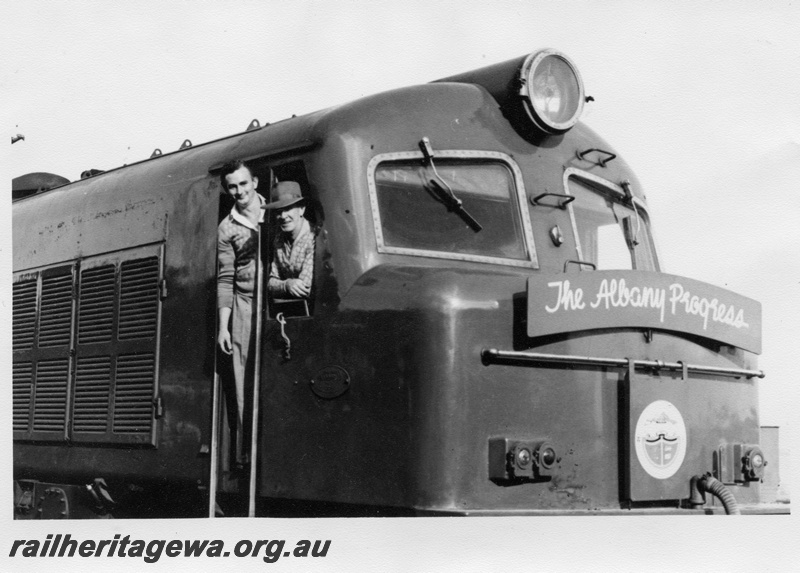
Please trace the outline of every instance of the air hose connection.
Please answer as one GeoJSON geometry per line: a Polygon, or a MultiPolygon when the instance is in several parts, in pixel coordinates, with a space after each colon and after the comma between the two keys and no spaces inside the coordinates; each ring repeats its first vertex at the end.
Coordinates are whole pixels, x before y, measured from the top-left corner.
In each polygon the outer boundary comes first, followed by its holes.
{"type": "Polygon", "coordinates": [[[698,507],[704,505],[706,501],[705,494],[707,492],[720,499],[727,515],[740,515],[741,513],[735,498],[729,489],[709,473],[702,476],[693,476],[691,479],[691,497],[689,502],[692,507],[698,507]]]}

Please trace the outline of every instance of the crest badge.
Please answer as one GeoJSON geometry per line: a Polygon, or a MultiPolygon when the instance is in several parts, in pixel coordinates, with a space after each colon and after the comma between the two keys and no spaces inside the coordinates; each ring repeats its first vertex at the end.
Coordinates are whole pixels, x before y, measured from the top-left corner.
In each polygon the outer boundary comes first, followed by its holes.
{"type": "Polygon", "coordinates": [[[674,475],[682,465],[687,450],[687,433],[684,421],[678,409],[671,403],[665,400],[657,400],[646,406],[639,417],[635,431],[635,448],[638,459],[641,465],[648,474],[657,479],[666,479],[674,475]]]}

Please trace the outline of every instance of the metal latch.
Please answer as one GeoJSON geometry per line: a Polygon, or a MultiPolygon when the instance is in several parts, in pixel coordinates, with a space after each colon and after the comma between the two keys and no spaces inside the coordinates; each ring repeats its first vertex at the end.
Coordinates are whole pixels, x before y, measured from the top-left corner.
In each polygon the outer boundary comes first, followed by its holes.
{"type": "Polygon", "coordinates": [[[290,352],[291,348],[291,341],[287,335],[285,331],[286,320],[282,312],[276,315],[276,319],[280,325],[281,333],[284,343],[283,355],[285,360],[290,360],[291,358],[290,352]]]}

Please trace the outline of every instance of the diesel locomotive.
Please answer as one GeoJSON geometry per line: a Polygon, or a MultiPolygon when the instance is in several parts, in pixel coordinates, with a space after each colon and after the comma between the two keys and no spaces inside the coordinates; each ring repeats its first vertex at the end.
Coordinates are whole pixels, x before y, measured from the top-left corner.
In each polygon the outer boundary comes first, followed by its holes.
{"type": "Polygon", "coordinates": [[[761,304],[716,286],[662,272],[652,231],[650,210],[637,178],[615,149],[579,120],[588,97],[576,65],[561,52],[547,48],[503,63],[425,84],[395,90],[263,126],[255,119],[246,131],[208,143],[192,145],[109,171],[88,170],[78,182],[31,174],[13,181],[13,421],[14,515],[18,519],[230,515],[486,515],[788,512],[763,491],[777,471],[777,436],[773,428],[760,428],[758,398],[761,304]],[[254,376],[247,387],[251,465],[244,474],[234,467],[230,367],[216,348],[217,226],[232,207],[219,182],[219,168],[231,159],[244,159],[261,182],[297,181],[316,235],[312,296],[305,300],[272,300],[263,286],[276,228],[268,219],[261,227],[254,376]]]}

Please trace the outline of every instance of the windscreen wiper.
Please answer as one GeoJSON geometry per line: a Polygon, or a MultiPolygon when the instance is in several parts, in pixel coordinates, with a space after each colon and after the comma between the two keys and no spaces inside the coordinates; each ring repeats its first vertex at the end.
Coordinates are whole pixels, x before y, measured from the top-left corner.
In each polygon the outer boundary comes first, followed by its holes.
{"type": "Polygon", "coordinates": [[[636,227],[634,230],[630,221],[630,217],[623,218],[623,228],[625,235],[632,247],[640,244],[638,239],[641,222],[636,204],[636,200],[631,189],[631,184],[629,180],[624,180],[621,184],[634,211],[636,218],[636,227]]]}
{"type": "Polygon", "coordinates": [[[446,188],[434,179],[430,179],[429,182],[449,211],[454,212],[460,216],[465,221],[469,227],[477,233],[482,230],[482,226],[464,209],[462,201],[455,196],[449,186],[446,188]]]}
{"type": "Polygon", "coordinates": [[[456,197],[452,190],[445,180],[438,174],[436,167],[433,161],[434,153],[428,137],[423,137],[419,144],[426,161],[431,167],[435,176],[439,181],[432,179],[429,180],[431,186],[450,212],[454,212],[462,218],[473,231],[478,232],[482,230],[482,226],[464,209],[462,201],[456,197]]]}

